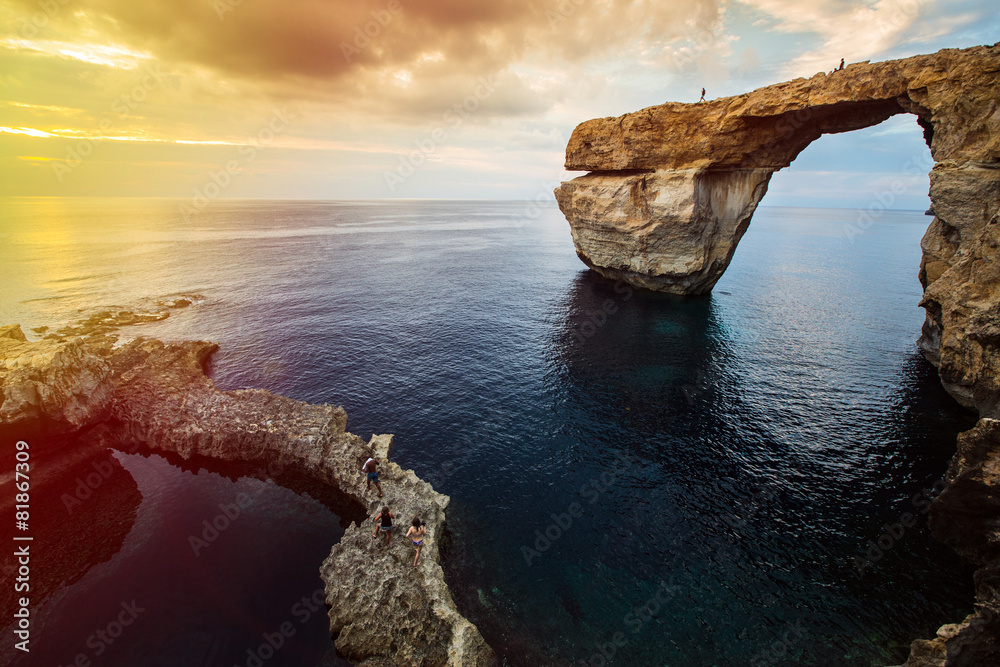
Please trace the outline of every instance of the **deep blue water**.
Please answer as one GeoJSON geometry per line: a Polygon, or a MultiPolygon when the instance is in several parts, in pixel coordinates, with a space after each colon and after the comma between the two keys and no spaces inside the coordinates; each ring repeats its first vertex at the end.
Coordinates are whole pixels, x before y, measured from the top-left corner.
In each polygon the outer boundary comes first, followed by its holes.
{"type": "MultiPolygon", "coordinates": [[[[396,433],[395,459],[452,497],[446,569],[457,602],[509,664],[731,665],[760,664],[874,665],[902,663],[910,641],[964,616],[972,607],[971,571],[929,535],[914,497],[943,474],[957,434],[975,422],[947,396],[914,345],[920,329],[919,240],[930,219],[916,212],[890,213],[852,242],[842,229],[855,215],[845,210],[761,208],[713,295],[690,300],[633,291],[598,278],[579,263],[559,210],[499,202],[219,202],[198,217],[185,221],[175,200],[5,200],[0,218],[1,320],[33,327],[63,323],[98,305],[134,306],[173,294],[197,294],[204,298],[162,322],[127,331],[166,339],[207,338],[222,344],[210,371],[222,388],[263,387],[303,400],[344,404],[355,434],[396,433]],[[874,564],[859,573],[852,559],[909,511],[919,517],[874,564]]],[[[239,542],[248,566],[233,574],[224,559],[195,578],[182,567],[167,576],[172,594],[149,615],[184,638],[194,632],[183,611],[255,587],[263,571],[298,596],[336,538],[338,519],[320,501],[269,485],[285,501],[260,504],[256,538],[239,542]],[[273,561],[291,517],[299,518],[293,568],[273,561]]],[[[133,477],[153,468],[189,487],[173,513],[145,498],[163,494],[147,484],[132,531],[146,552],[101,567],[118,603],[160,540],[184,517],[201,516],[185,499],[197,494],[212,508],[239,492],[225,485],[265,485],[248,477],[217,484],[213,473],[194,474],[156,457],[124,456],[133,477]]],[[[199,664],[232,665],[229,653],[251,638],[226,614],[208,615],[196,628],[202,638],[240,636],[199,664]]],[[[321,623],[296,635],[303,655],[322,656],[332,648],[321,623]]],[[[262,628],[284,620],[291,604],[276,599],[246,614],[262,628]]],[[[64,603],[52,597],[54,619],[64,603]]]]}

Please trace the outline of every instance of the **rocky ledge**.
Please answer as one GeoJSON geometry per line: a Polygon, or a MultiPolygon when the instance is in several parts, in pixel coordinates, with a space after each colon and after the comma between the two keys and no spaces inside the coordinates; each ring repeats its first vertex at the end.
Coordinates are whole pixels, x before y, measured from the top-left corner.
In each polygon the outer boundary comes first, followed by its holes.
{"type": "MultiPolygon", "coordinates": [[[[1000,664],[1000,427],[1000,253],[1000,44],[882,62],[853,64],[841,70],[769,86],[742,95],[693,104],[669,103],[617,117],[585,121],[574,130],[566,150],[566,170],[591,172],[561,185],[554,194],[569,223],[579,258],[599,274],[640,287],[682,295],[708,294],[726,269],[774,172],[787,166],[808,145],[822,135],[865,128],[902,113],[914,114],[923,131],[934,165],[929,177],[933,219],[923,239],[920,273],[926,317],[919,343],[926,357],[938,367],[943,385],[961,404],[979,412],[981,423],[962,435],[947,478],[948,488],[932,503],[930,527],[935,535],[981,567],[976,574],[976,612],[959,624],[943,626],[934,640],[914,642],[907,666],[1000,664]]],[[[872,205],[844,232],[851,238],[871,225],[898,193],[873,193],[872,205]]]]}
{"type": "Polygon", "coordinates": [[[341,407],[308,404],[258,389],[221,392],[204,373],[204,365],[218,346],[205,342],[164,343],[140,338],[118,348],[107,345],[106,334],[93,339],[27,341],[18,326],[0,328],[0,425],[10,433],[66,433],[87,429],[78,436],[87,450],[105,446],[148,449],[176,454],[183,458],[208,457],[222,461],[278,466],[320,483],[356,507],[354,514],[370,516],[385,502],[404,524],[413,514],[423,518],[429,531],[419,566],[412,567],[413,552],[399,535],[390,549],[372,541],[369,526],[351,525],[320,568],[329,608],[330,629],[340,656],[365,667],[404,665],[473,667],[492,664],[495,656],[476,628],[457,611],[439,563],[439,547],[449,498],[389,460],[392,435],[374,435],[369,443],[346,431],[347,415],[341,407]],[[371,450],[376,452],[385,499],[365,492],[365,476],[359,469],[371,450]]]}

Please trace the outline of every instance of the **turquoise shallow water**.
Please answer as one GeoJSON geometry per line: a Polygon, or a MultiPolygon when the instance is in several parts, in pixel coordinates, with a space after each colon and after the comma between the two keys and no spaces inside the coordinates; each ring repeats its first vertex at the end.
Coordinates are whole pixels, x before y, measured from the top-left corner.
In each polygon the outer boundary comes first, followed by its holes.
{"type": "MultiPolygon", "coordinates": [[[[223,344],[210,369],[223,388],[261,386],[299,399],[344,404],[355,434],[396,433],[395,458],[452,497],[446,571],[459,605],[510,664],[732,665],[761,664],[865,665],[902,663],[910,640],[965,615],[972,601],[970,571],[929,536],[914,498],[942,475],[957,434],[975,421],[948,398],[914,344],[920,328],[919,239],[930,220],[919,213],[890,213],[852,242],[843,232],[852,211],[761,208],[713,295],[695,300],[641,293],[601,280],[579,264],[559,211],[503,202],[220,202],[200,217],[184,221],[176,202],[147,200],[9,200],[3,203],[0,262],[5,272],[0,315],[29,327],[62,322],[97,304],[129,306],[170,294],[195,293],[204,298],[166,320],[135,331],[164,338],[209,338],[223,344]],[[919,517],[872,566],[859,573],[852,560],[909,510],[919,517]]],[[[262,527],[316,514],[324,521],[302,520],[300,570],[335,541],[337,517],[306,494],[296,500],[262,507],[262,527]]],[[[270,562],[270,546],[286,539],[268,527],[242,555],[280,583],[290,569],[270,562]]],[[[177,598],[209,604],[234,592],[196,583],[179,567],[173,583],[177,598]]],[[[161,522],[140,539],[151,545],[178,520],[165,511],[138,512],[161,522]]],[[[200,664],[233,665],[244,647],[234,640],[200,664]]],[[[328,651],[322,627],[298,635],[313,657],[328,651]]],[[[156,607],[157,622],[189,634],[172,603],[156,607]]],[[[207,637],[235,633],[233,621],[221,615],[198,628],[207,637]]],[[[264,628],[288,611],[276,602],[250,614],[264,628]]],[[[210,498],[226,495],[195,475],[188,483],[210,498]]],[[[266,664],[317,664],[282,652],[266,664]]],[[[107,575],[126,583],[141,559],[107,575]]],[[[257,574],[246,573],[231,586],[253,586],[257,574]]]]}

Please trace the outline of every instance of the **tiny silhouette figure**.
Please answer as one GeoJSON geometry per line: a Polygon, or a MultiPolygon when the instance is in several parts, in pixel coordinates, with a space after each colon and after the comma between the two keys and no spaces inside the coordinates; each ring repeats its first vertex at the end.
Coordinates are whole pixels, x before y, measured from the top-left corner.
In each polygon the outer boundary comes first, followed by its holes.
{"type": "Polygon", "coordinates": [[[377,469],[377,463],[374,458],[374,454],[371,454],[363,466],[362,471],[366,473],[366,491],[370,491],[371,484],[374,483],[378,491],[378,497],[383,497],[383,492],[379,480],[377,469]]]}
{"type": "Polygon", "coordinates": [[[701,96],[699,100],[699,102],[703,102],[705,101],[705,97],[706,91],[704,87],[701,90],[701,96]]]}
{"type": "Polygon", "coordinates": [[[373,517],[373,521],[377,523],[375,531],[372,537],[373,539],[377,538],[380,531],[385,534],[387,547],[390,545],[392,527],[392,520],[395,516],[386,505],[377,515],[373,517]]]}
{"type": "Polygon", "coordinates": [[[844,58],[841,58],[839,68],[837,69],[842,70],[843,70],[845,66],[845,63],[844,58]]]}

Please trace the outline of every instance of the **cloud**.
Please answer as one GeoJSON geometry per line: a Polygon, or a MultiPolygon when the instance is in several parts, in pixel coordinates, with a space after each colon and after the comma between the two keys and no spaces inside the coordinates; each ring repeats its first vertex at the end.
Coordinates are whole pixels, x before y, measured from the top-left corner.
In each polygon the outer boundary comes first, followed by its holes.
{"type": "Polygon", "coordinates": [[[883,57],[901,44],[923,41],[946,33],[973,20],[974,14],[966,13],[959,16],[938,16],[937,0],[878,0],[874,3],[854,0],[743,0],[746,4],[768,15],[771,30],[784,33],[807,33],[819,36],[819,45],[788,60],[784,70],[785,76],[810,76],[818,71],[831,70],[843,56],[849,63],[883,57]]]}
{"type": "Polygon", "coordinates": [[[381,175],[438,129],[445,131],[426,167],[406,184],[410,197],[550,192],[549,181],[560,177],[565,140],[580,121],[597,116],[616,115],[669,100],[696,100],[702,85],[712,96],[736,93],[783,78],[833,68],[842,55],[850,60],[904,55],[970,21],[971,11],[985,17],[984,0],[964,0],[941,7],[932,0],[387,0],[173,0],[157,3],[111,0],[0,0],[0,115],[0,163],[11,175],[6,192],[186,194],[258,132],[275,110],[288,106],[296,119],[254,167],[261,173],[234,186],[234,195],[386,196],[381,175]],[[63,181],[44,181],[42,162],[64,160],[72,146],[105,137],[85,164],[63,181]],[[489,182],[503,171],[505,185],[478,191],[462,184],[489,182]],[[915,17],[907,13],[908,1],[920,7],[915,17]]]}
{"type": "MultiPolygon", "coordinates": [[[[510,68],[519,63],[583,63],[615,58],[663,44],[715,25],[721,12],[717,0],[685,0],[667,3],[654,0],[550,0],[541,3],[536,0],[177,0],[142,4],[129,0],[75,0],[46,21],[45,32],[61,32],[60,54],[106,64],[150,54],[170,69],[196,69],[210,72],[220,79],[282,97],[298,96],[390,115],[436,115],[474,89],[479,77],[504,73],[507,82],[486,110],[497,115],[528,115],[547,109],[553,100],[518,77],[510,68]]],[[[36,0],[12,0],[22,23],[37,10],[36,0]]],[[[42,42],[21,43],[22,48],[34,48],[42,42]]],[[[47,52],[57,51],[47,42],[47,52]]]]}

